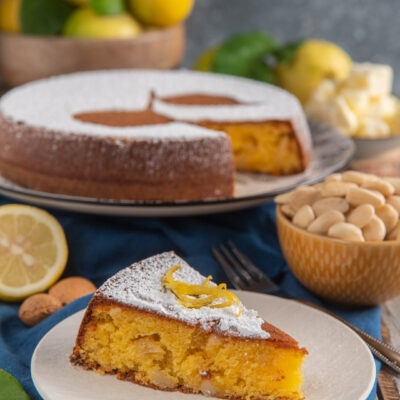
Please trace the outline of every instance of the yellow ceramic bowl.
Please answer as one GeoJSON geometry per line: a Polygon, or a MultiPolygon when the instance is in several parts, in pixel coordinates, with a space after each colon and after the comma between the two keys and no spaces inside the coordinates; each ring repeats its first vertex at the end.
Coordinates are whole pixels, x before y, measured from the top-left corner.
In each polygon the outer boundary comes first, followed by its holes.
{"type": "Polygon", "coordinates": [[[363,305],[368,306],[381,304],[388,300],[400,295],[400,241],[368,242],[351,242],[334,239],[311,233],[297,227],[285,217],[278,206],[277,211],[277,229],[282,250],[286,260],[294,274],[302,284],[317,295],[332,302],[353,305],[363,305]]]}

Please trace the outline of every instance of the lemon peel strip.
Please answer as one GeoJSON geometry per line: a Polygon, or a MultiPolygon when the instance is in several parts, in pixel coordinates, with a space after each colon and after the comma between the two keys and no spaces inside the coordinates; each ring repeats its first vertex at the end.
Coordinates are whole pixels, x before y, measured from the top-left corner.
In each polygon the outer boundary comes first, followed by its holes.
{"type": "Polygon", "coordinates": [[[174,272],[180,269],[181,265],[176,265],[169,269],[163,280],[163,286],[171,290],[177,298],[179,303],[180,304],[188,308],[200,308],[206,306],[213,308],[219,308],[230,307],[236,303],[238,305],[239,309],[237,316],[238,318],[242,312],[242,304],[236,295],[228,290],[225,283],[220,284],[217,286],[211,286],[209,282],[213,279],[211,275],[206,278],[202,284],[196,285],[176,280],[172,276],[174,272]],[[218,299],[225,299],[226,301],[214,305],[213,302],[218,299]]]}

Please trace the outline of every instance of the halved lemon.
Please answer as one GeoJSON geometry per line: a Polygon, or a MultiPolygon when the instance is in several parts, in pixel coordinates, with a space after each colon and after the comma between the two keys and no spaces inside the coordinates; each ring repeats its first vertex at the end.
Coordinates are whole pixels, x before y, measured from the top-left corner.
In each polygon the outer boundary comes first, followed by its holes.
{"type": "Polygon", "coordinates": [[[56,219],[47,212],[38,208],[24,205],[6,205],[0,207],[0,299],[10,301],[18,301],[36,293],[44,291],[54,284],[63,272],[65,268],[68,256],[68,249],[64,231],[56,219]]]}

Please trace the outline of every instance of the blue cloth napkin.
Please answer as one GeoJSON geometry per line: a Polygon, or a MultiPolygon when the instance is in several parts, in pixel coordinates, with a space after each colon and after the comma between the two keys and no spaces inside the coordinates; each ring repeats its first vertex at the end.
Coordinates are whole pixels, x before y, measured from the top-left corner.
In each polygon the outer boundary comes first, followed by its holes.
{"type": "MultiPolygon", "coordinates": [[[[116,272],[134,262],[163,251],[174,250],[204,275],[212,274],[216,282],[228,282],[227,278],[210,252],[210,247],[226,240],[231,239],[252,258],[253,262],[271,277],[279,281],[283,289],[292,295],[320,302],[297,281],[291,273],[282,256],[275,228],[274,205],[270,204],[238,212],[216,215],[179,218],[136,218],[97,216],[49,210],[59,221],[65,230],[70,252],[68,263],[64,276],[77,275],[83,276],[91,280],[98,286],[116,272]]],[[[0,367],[15,376],[34,400],[41,398],[33,386],[29,367],[32,354],[37,344],[47,331],[68,316],[85,307],[91,296],[86,296],[65,307],[33,328],[26,328],[17,317],[19,304],[13,304],[0,302],[0,367]]],[[[369,333],[380,338],[380,308],[351,311],[333,310],[369,333]]],[[[376,391],[375,386],[368,400],[375,400],[376,391]]],[[[0,199],[0,205],[6,203],[5,199],[0,199]]]]}

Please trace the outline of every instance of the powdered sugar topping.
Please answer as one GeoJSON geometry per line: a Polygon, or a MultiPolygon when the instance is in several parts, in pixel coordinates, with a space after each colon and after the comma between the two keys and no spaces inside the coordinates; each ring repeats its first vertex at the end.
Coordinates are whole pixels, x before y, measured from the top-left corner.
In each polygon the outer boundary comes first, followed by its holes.
{"type": "Polygon", "coordinates": [[[164,71],[116,70],[108,71],[85,72],[50,78],[27,84],[12,90],[0,99],[0,112],[15,121],[20,121],[29,125],[65,133],[119,137],[141,137],[162,139],[173,138],[189,139],[207,136],[220,136],[225,134],[208,129],[199,130],[189,123],[203,120],[220,121],[256,121],[272,119],[277,120],[286,120],[294,118],[302,118],[305,127],[305,120],[300,104],[294,96],[274,86],[239,78],[188,71],[164,71]],[[245,105],[209,106],[194,106],[171,104],[158,100],[154,101],[153,110],[174,120],[188,123],[178,130],[171,124],[165,124],[166,128],[160,129],[161,125],[149,125],[141,127],[116,127],[99,125],[80,121],[74,118],[74,114],[84,112],[117,110],[136,111],[144,110],[149,104],[152,91],[158,97],[173,96],[189,94],[201,94],[223,96],[234,98],[245,105]]]}
{"type": "Polygon", "coordinates": [[[259,317],[256,311],[247,309],[243,306],[241,315],[237,317],[237,306],[218,308],[203,307],[198,309],[186,307],[178,303],[174,294],[168,289],[163,287],[162,282],[169,269],[176,265],[180,265],[182,267],[174,273],[174,278],[192,284],[201,284],[205,278],[182,259],[172,252],[166,252],[146,259],[129,267],[124,269],[109,279],[100,287],[96,293],[111,299],[146,310],[152,311],[165,316],[178,319],[192,325],[200,324],[201,328],[214,330],[221,333],[228,333],[233,336],[266,339],[271,336],[262,329],[263,320],[259,317]]]}

